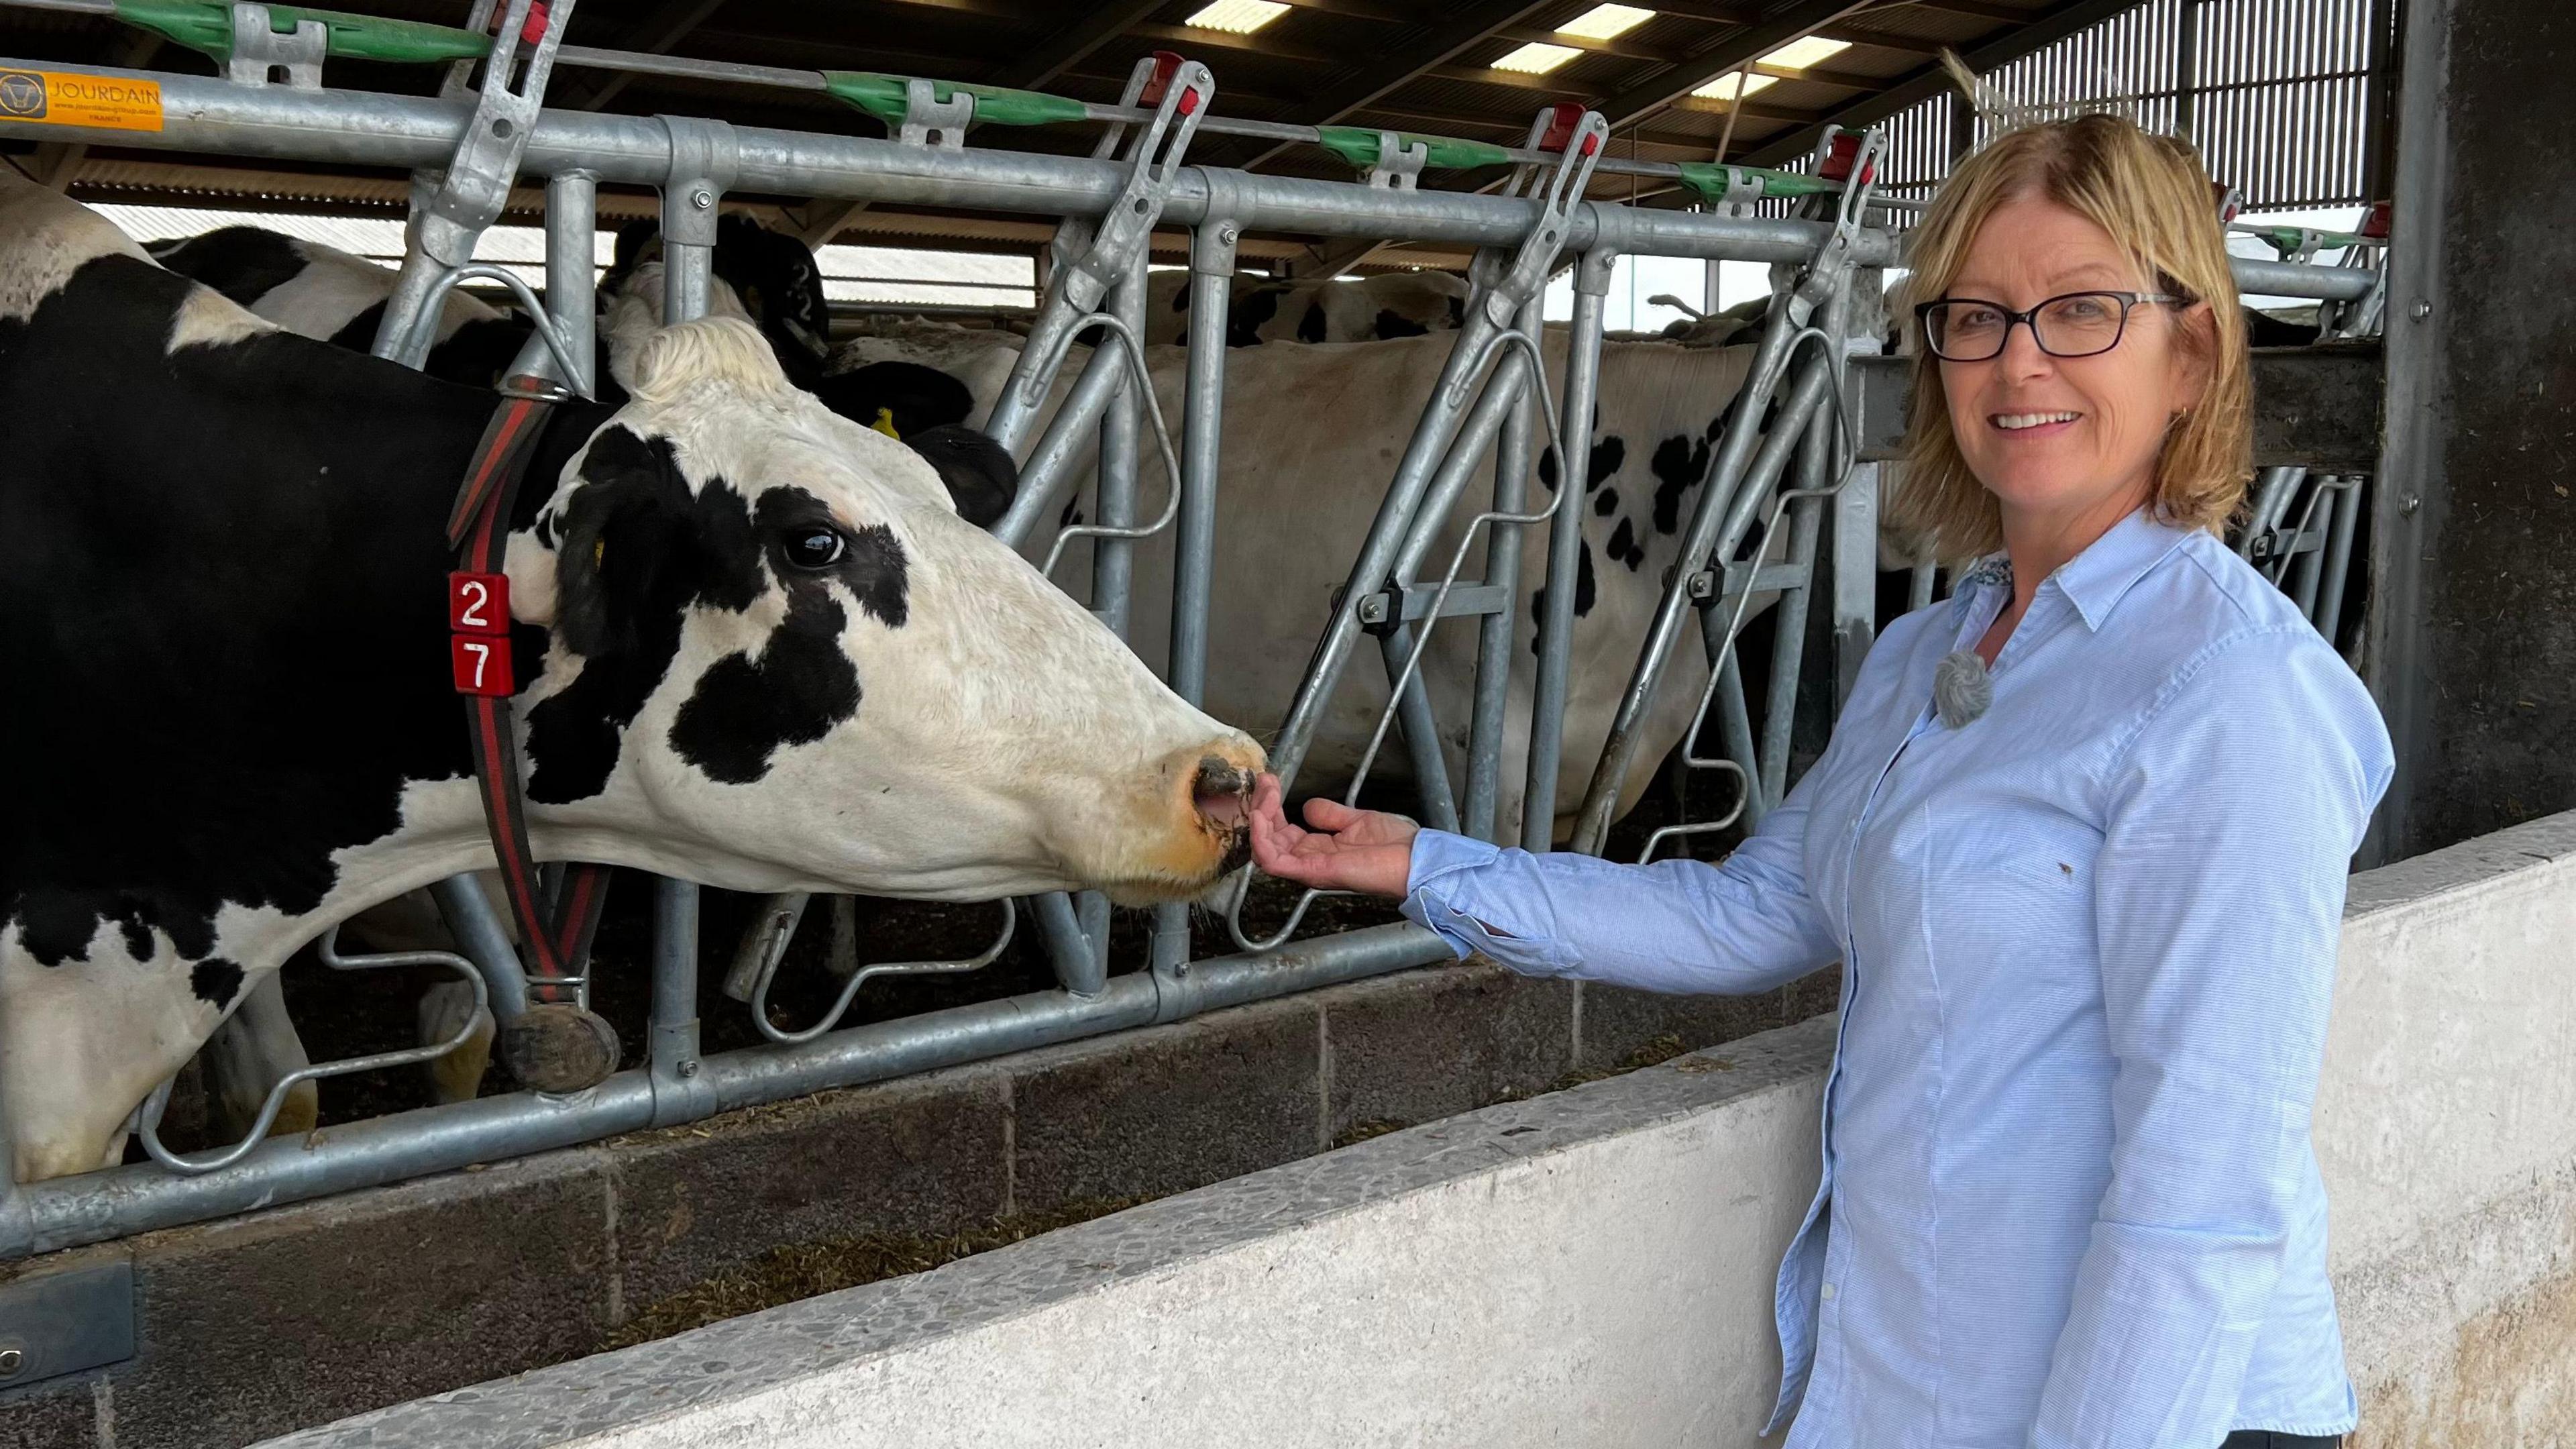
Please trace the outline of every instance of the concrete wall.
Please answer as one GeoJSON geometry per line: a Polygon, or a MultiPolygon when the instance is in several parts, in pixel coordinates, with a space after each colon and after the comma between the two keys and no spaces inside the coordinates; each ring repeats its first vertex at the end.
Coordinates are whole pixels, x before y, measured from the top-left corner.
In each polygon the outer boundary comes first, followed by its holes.
{"type": "MultiPolygon", "coordinates": [[[[1819,1019],[1571,1091],[1474,1112],[1079,1226],[924,1274],[853,1290],[277,1441],[301,1449],[451,1445],[762,1446],[1548,1444],[1751,1445],[1778,1370],[1767,1319],[1772,1266],[1814,1184],[1815,1126],[1831,1024],[1819,1019]]],[[[2357,1446],[2537,1444],[2576,1438],[2576,813],[2504,832],[2355,880],[2318,1140],[2336,1206],[2336,1261],[2353,1370],[2366,1406],[2357,1446]]]]}
{"type": "Polygon", "coordinates": [[[0,1280],[118,1256],[134,1264],[137,1355],[102,1371],[0,1390],[0,1449],[203,1449],[241,1444],[417,1397],[588,1355],[653,1304],[786,1246],[874,1234],[937,1238],[1009,1213],[1051,1213],[1076,1202],[1176,1192],[1324,1151],[1341,1137],[1440,1118],[1543,1088],[1570,1071],[1614,1067],[1640,1052],[1729,1041],[1831,1008],[1832,974],[1755,999],[1674,998],[1518,979],[1486,963],[1416,971],[927,1076],[840,1092],[461,1173],[0,1266],[0,1280]]]}

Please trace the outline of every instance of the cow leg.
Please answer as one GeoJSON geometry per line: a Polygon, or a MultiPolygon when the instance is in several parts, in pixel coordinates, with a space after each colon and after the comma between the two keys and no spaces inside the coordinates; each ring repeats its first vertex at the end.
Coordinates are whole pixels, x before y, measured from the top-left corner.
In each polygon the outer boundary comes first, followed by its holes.
{"type": "Polygon", "coordinates": [[[436,1103],[444,1104],[475,1099],[490,1061],[497,1027],[490,1011],[476,1006],[471,985],[453,980],[436,983],[423,993],[417,1009],[418,1039],[425,1046],[450,1041],[471,1018],[472,1030],[458,1047],[423,1064],[436,1103]]]}
{"type": "Polygon", "coordinates": [[[46,965],[0,941],[0,1109],[7,1113],[17,1181],[30,1182],[112,1166],[122,1158],[127,1119],[153,1088],[179,1071],[197,1051],[245,986],[238,971],[198,972],[203,963],[174,957],[164,940],[155,955],[139,961],[109,947],[93,958],[46,965]],[[225,999],[216,1002],[205,993],[210,985],[225,999]]]}
{"type": "MultiPolygon", "coordinates": [[[[218,1027],[200,1053],[208,1090],[208,1126],[217,1144],[236,1142],[251,1130],[268,1095],[285,1076],[312,1064],[288,1014],[279,973],[269,972],[251,987],[234,1014],[218,1027]]],[[[305,1080],[291,1089],[267,1135],[298,1135],[312,1131],[318,1122],[318,1083],[305,1080]]]]}

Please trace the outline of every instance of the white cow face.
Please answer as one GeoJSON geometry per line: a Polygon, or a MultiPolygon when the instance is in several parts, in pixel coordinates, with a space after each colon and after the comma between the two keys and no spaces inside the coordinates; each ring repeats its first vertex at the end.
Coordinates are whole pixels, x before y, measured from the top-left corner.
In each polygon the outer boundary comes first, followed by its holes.
{"type": "Polygon", "coordinates": [[[530,797],[543,828],[640,834],[707,881],[743,889],[833,889],[946,900],[1096,885],[1129,902],[1195,896],[1241,856],[1241,796],[1264,760],[1259,746],[1173,696],[1113,635],[1012,552],[958,515],[944,478],[1008,460],[974,435],[925,441],[920,451],[839,417],[786,383],[761,335],[739,320],[704,319],[657,331],[633,360],[632,401],[595,434],[535,523],[510,543],[514,612],[553,630],[543,678],[525,695],[530,797]]]}

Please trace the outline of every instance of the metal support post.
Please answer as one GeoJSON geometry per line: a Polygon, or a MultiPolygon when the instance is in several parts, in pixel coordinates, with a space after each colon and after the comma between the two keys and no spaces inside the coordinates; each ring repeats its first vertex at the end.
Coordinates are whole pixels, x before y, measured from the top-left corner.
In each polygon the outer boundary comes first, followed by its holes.
{"type": "MultiPolygon", "coordinates": [[[[1522,847],[1535,853],[1551,849],[1570,663],[1583,511],[1579,508],[1560,509],[1550,524],[1547,580],[1537,622],[1539,646],[1532,704],[1528,766],[1521,827],[1522,847]]],[[[1575,267],[1573,314],[1568,331],[1560,434],[1570,455],[1557,459],[1558,488],[1581,488],[1578,480],[1587,476],[1598,390],[1605,301],[1617,258],[1614,252],[1598,248],[1584,254],[1575,267]]]]}
{"type": "Polygon", "coordinates": [[[665,878],[655,881],[652,982],[647,1069],[652,1088],[651,1125],[659,1127],[695,1120],[713,1113],[714,1090],[701,1074],[699,1018],[697,1008],[699,921],[699,888],[693,884],[665,878]]]}
{"type": "MultiPolygon", "coordinates": [[[[1191,251],[1189,350],[1184,384],[1182,462],[1175,540],[1167,685],[1193,707],[1204,704],[1223,415],[1223,395],[1227,362],[1226,331],[1241,228],[1221,211],[1199,226],[1191,251]]],[[[1157,907],[1149,962],[1158,982],[1184,975],[1190,955],[1190,904],[1178,901],[1157,907]]],[[[1232,188],[1234,172],[1209,172],[1211,181],[1232,188]]]]}
{"type": "MultiPolygon", "coordinates": [[[[1803,572],[1803,582],[1782,592],[1775,607],[1775,643],[1760,746],[1761,791],[1766,807],[1775,807],[1785,795],[1793,719],[1804,658],[1807,619],[1816,588],[1823,497],[1805,497],[1791,502],[1788,563],[1803,572]]],[[[1829,409],[1817,409],[1799,446],[1795,476],[1798,491],[1820,493],[1830,486],[1833,418],[1829,409]]]]}
{"type": "Polygon", "coordinates": [[[488,1005],[497,1023],[505,1025],[525,1012],[529,998],[524,968],[498,916],[472,874],[447,878],[430,886],[431,893],[461,954],[471,961],[486,982],[488,1005]]]}
{"type": "Polygon", "coordinates": [[[740,155],[733,127],[724,122],[663,116],[657,119],[669,135],[669,170],[662,184],[661,228],[664,263],[664,323],[692,320],[706,314],[710,307],[711,265],[722,198],[735,181],[740,155]]]}
{"type": "Polygon", "coordinates": [[[572,356],[559,363],[541,335],[532,335],[510,368],[513,374],[532,374],[560,381],[586,399],[596,399],[596,177],[588,171],[568,170],[548,179],[545,218],[545,276],[547,313],[572,356]]]}
{"type": "MultiPolygon", "coordinates": [[[[1486,582],[1502,588],[1502,606],[1482,617],[1469,736],[1464,821],[1467,833],[1481,840],[1496,841],[1505,718],[1515,655],[1512,644],[1517,616],[1513,603],[1519,592],[1523,528],[1497,523],[1486,540],[1486,582]]],[[[1493,512],[1514,516],[1524,511],[1532,460],[1531,448],[1535,387],[1525,386],[1515,395],[1504,418],[1495,455],[1493,512]]],[[[1532,338],[1543,337],[1543,299],[1535,294],[1525,302],[1516,326],[1532,338]]],[[[1560,459],[1560,488],[1571,487],[1576,474],[1560,459]]]]}

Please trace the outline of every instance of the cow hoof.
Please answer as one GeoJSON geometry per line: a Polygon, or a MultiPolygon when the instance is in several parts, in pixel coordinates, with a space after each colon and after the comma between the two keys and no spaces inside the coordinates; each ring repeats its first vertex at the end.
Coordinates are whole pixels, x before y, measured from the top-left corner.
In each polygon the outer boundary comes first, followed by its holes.
{"type": "Polygon", "coordinates": [[[314,1131],[318,1124],[318,1083],[307,1079],[290,1089],[278,1114],[272,1122],[267,1135],[273,1137],[300,1136],[314,1131]]]}
{"type": "Polygon", "coordinates": [[[611,1024],[595,1013],[568,1003],[535,1004],[500,1032],[500,1054],[504,1064],[521,1084],[536,1091],[559,1094],[582,1091],[607,1079],[616,1069],[620,1052],[618,1036],[611,1024]]]}

